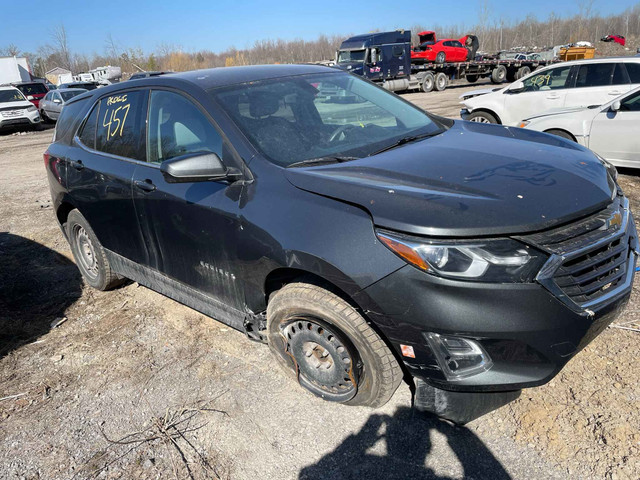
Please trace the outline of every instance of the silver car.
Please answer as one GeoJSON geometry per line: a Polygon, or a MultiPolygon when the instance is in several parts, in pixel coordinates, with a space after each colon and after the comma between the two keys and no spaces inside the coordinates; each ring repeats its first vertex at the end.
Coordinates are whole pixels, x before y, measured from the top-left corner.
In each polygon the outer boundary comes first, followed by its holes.
{"type": "Polygon", "coordinates": [[[67,102],[72,98],[88,91],[89,90],[83,89],[70,88],[68,89],[61,89],[49,91],[44,98],[40,99],[39,106],[41,116],[44,121],[57,121],[63,106],[67,102]]]}

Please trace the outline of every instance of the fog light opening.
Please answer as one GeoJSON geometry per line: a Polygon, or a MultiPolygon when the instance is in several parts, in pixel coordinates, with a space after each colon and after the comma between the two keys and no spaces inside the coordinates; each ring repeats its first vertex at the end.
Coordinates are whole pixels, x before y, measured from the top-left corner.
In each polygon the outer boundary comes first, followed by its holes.
{"type": "Polygon", "coordinates": [[[492,360],[479,343],[473,340],[465,338],[438,334],[430,332],[426,334],[427,339],[445,376],[449,380],[457,380],[478,374],[490,369],[493,364],[492,360]]]}

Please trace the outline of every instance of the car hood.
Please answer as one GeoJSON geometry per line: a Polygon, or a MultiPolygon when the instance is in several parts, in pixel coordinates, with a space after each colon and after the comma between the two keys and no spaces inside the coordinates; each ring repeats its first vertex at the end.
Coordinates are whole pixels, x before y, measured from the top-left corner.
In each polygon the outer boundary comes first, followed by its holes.
{"type": "Polygon", "coordinates": [[[491,88],[479,89],[466,92],[461,94],[459,97],[463,101],[471,98],[492,93],[501,90],[506,87],[493,87],[491,88]]]}
{"type": "Polygon", "coordinates": [[[605,168],[588,149],[561,138],[525,129],[458,121],[447,131],[439,135],[373,156],[339,164],[287,169],[286,176],[291,183],[301,189],[362,207],[370,213],[377,226],[399,231],[424,235],[468,237],[474,236],[520,234],[542,230],[589,214],[606,206],[615,194],[615,185],[608,175],[605,168]]]}
{"type": "Polygon", "coordinates": [[[6,102],[0,103],[0,110],[6,110],[17,109],[26,108],[32,106],[32,104],[30,101],[22,100],[23,101],[6,102]]]}

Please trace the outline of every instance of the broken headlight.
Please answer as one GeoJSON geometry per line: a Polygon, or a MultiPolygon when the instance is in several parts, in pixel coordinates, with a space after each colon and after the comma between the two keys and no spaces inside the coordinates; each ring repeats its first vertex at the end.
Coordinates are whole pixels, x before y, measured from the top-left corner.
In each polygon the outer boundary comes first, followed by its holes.
{"type": "Polygon", "coordinates": [[[434,240],[382,230],[376,230],[377,236],[389,249],[416,267],[437,276],[464,280],[503,283],[519,283],[532,282],[547,258],[545,254],[529,246],[512,239],[468,240],[452,241],[434,240]]]}

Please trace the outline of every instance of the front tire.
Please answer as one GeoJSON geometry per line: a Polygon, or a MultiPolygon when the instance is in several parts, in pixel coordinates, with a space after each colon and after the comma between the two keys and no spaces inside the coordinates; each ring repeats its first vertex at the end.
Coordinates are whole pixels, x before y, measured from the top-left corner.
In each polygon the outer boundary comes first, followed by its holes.
{"type": "Polygon", "coordinates": [[[91,227],[82,214],[76,209],[70,212],[67,219],[66,227],[67,237],[76,263],[84,279],[90,286],[99,290],[108,290],[117,286],[125,280],[115,273],[111,268],[103,248],[91,227]]]}
{"type": "Polygon", "coordinates": [[[402,380],[402,371],[391,350],[354,307],[337,295],[319,286],[305,283],[293,283],[285,286],[271,297],[267,310],[267,330],[269,347],[282,366],[297,379],[301,386],[317,396],[328,400],[351,405],[378,407],[388,402],[402,380]]]}
{"type": "Polygon", "coordinates": [[[551,129],[544,132],[550,134],[557,136],[576,142],[576,140],[573,136],[573,135],[566,131],[558,129],[551,129]]]}
{"type": "Polygon", "coordinates": [[[482,111],[472,112],[467,118],[468,121],[480,123],[486,123],[497,124],[499,123],[496,117],[488,112],[482,111]]]}

